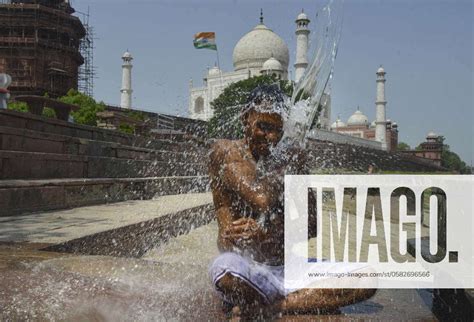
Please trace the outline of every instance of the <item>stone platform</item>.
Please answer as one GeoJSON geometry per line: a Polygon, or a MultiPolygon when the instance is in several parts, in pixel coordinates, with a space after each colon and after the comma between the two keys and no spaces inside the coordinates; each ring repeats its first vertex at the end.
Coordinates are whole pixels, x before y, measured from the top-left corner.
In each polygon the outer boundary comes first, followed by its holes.
{"type": "Polygon", "coordinates": [[[207,176],[176,176],[168,177],[124,178],[60,179],[30,180],[0,180],[0,216],[12,216],[41,211],[45,211],[116,202],[127,200],[142,200],[151,199],[157,196],[204,192],[208,191],[209,182],[207,176]]]}
{"type": "MultiPolygon", "coordinates": [[[[72,247],[75,252],[110,254],[117,255],[121,251],[125,255],[131,256],[138,246],[128,240],[131,239],[142,244],[148,241],[152,245],[154,244],[146,237],[152,237],[160,233],[173,233],[180,225],[180,221],[190,230],[192,225],[198,226],[204,222],[198,223],[199,219],[206,223],[213,219],[212,200],[210,193],[199,193],[195,194],[175,195],[163,196],[144,201],[129,201],[105,205],[84,207],[67,210],[28,215],[17,217],[0,217],[0,242],[21,242],[63,245],[63,251],[67,251],[66,247],[72,247]],[[129,241],[126,247],[118,244],[125,241],[129,241]],[[112,244],[113,250],[107,250],[107,244],[112,244]],[[141,235],[134,239],[135,234],[141,235]]],[[[161,235],[162,242],[165,236],[161,235]]]]}

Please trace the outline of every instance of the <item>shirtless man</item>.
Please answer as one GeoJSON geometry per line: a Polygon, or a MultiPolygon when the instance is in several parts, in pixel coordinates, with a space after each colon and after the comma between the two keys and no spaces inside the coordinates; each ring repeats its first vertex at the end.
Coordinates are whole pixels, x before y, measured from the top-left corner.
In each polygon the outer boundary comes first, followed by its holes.
{"type": "Polygon", "coordinates": [[[284,96],[276,86],[261,86],[250,94],[249,102],[241,116],[244,128],[244,138],[240,140],[219,140],[213,145],[210,156],[209,174],[218,223],[218,247],[221,253],[210,266],[210,275],[216,289],[228,305],[234,307],[234,313],[239,310],[265,307],[285,313],[305,313],[335,310],[340,307],[366,299],[373,295],[375,291],[370,289],[302,289],[289,293],[283,288],[284,260],[284,232],[283,181],[284,173],[290,169],[302,173],[304,166],[304,155],[298,151],[292,151],[292,161],[270,167],[272,170],[262,174],[256,163],[272,163],[271,150],[282,138],[283,130],[284,96]]]}

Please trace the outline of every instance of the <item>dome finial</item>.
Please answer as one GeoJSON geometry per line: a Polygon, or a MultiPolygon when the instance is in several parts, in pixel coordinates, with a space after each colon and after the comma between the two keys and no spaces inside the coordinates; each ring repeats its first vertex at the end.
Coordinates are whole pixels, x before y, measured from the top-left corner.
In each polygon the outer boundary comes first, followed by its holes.
{"type": "Polygon", "coordinates": [[[263,24],[264,17],[263,16],[263,10],[261,7],[260,16],[260,24],[263,24]]]}

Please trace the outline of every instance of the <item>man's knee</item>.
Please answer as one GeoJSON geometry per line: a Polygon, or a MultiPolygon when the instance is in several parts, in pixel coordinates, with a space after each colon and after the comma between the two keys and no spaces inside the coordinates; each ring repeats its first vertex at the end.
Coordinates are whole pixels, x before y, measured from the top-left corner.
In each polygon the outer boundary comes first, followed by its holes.
{"type": "Polygon", "coordinates": [[[217,283],[218,288],[223,291],[231,291],[236,289],[238,284],[238,278],[229,273],[225,273],[223,277],[221,277],[217,283]]]}
{"type": "Polygon", "coordinates": [[[231,300],[234,304],[259,304],[264,303],[264,300],[256,290],[244,280],[240,278],[229,273],[226,273],[221,277],[217,283],[219,290],[225,294],[227,298],[231,300]]]}

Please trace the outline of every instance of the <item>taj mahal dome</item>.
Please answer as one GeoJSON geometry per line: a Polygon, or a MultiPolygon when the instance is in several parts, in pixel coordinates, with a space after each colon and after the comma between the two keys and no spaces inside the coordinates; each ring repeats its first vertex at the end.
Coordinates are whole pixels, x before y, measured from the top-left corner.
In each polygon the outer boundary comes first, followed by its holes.
{"type": "MultiPolygon", "coordinates": [[[[213,113],[210,103],[220,95],[225,88],[232,83],[255,76],[264,75],[273,75],[279,79],[292,81],[297,83],[304,73],[308,64],[307,55],[309,44],[309,36],[310,32],[309,25],[311,19],[302,11],[296,18],[296,51],[294,67],[294,79],[289,79],[289,70],[290,56],[287,43],[276,33],[264,24],[263,14],[261,13],[259,23],[239,40],[233,50],[233,71],[223,71],[217,66],[210,68],[204,78],[203,86],[195,88],[192,80],[190,80],[189,107],[189,116],[195,119],[208,120],[212,117],[213,113]]],[[[330,128],[330,96],[325,96],[323,107],[319,122],[322,128],[330,128]]]]}

